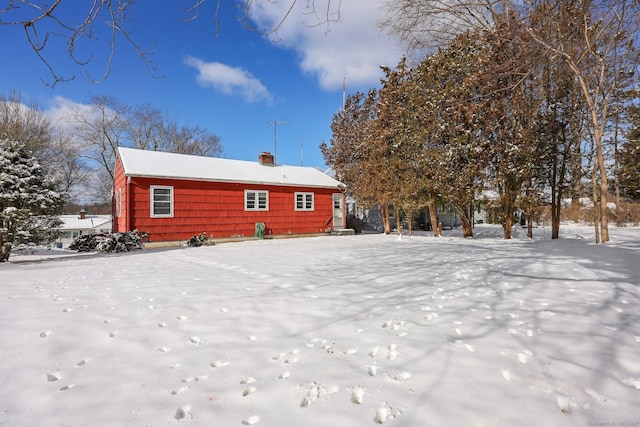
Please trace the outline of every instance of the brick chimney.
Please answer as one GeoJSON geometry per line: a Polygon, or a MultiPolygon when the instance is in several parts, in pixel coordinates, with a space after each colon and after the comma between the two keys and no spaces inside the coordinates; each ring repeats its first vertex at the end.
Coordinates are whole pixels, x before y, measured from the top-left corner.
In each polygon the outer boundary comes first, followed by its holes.
{"type": "Polygon", "coordinates": [[[83,209],[81,209],[79,215],[79,219],[84,220],[86,217],[86,211],[83,209]]]}
{"type": "Polygon", "coordinates": [[[259,162],[261,165],[274,166],[274,157],[270,152],[266,152],[266,151],[261,153],[258,157],[259,162]]]}

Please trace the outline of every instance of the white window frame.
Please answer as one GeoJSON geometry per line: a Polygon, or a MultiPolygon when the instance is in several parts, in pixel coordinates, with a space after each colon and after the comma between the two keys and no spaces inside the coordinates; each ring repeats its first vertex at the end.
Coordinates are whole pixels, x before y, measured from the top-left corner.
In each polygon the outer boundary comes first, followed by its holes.
{"type": "Polygon", "coordinates": [[[313,192],[294,192],[294,207],[295,211],[314,211],[315,205],[314,201],[315,197],[313,192]]]}
{"type": "Polygon", "coordinates": [[[150,186],[150,214],[151,218],[172,218],[174,215],[174,188],[171,186],[150,186]],[[169,213],[156,213],[155,208],[155,202],[166,202],[168,201],[161,200],[155,201],[155,190],[169,190],[169,213]]]}
{"type": "Polygon", "coordinates": [[[121,217],[122,215],[122,188],[118,189],[115,195],[115,209],[114,216],[117,217],[121,217]]]}
{"type": "Polygon", "coordinates": [[[265,190],[244,190],[244,205],[245,211],[269,211],[269,192],[265,190]]]}

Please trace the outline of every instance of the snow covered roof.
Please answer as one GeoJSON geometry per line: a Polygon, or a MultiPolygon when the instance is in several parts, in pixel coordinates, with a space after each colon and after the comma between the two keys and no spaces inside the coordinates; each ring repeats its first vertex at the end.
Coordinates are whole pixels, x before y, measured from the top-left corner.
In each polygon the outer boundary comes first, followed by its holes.
{"type": "Polygon", "coordinates": [[[197,180],[221,182],[235,182],[259,184],[335,188],[342,186],[340,182],[312,167],[278,165],[274,166],[264,165],[257,162],[235,160],[142,150],[119,147],[119,154],[126,176],[197,180]]]}
{"type": "Polygon", "coordinates": [[[60,227],[61,230],[85,230],[96,229],[111,228],[111,215],[86,215],[84,219],[77,215],[61,215],[60,218],[63,223],[60,227]]]}

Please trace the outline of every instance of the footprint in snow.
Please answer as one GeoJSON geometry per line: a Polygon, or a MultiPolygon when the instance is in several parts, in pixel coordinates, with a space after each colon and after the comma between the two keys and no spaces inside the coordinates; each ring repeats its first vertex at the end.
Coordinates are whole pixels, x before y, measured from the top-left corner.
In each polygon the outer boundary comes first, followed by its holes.
{"type": "Polygon", "coordinates": [[[40,332],[39,336],[42,338],[48,337],[53,332],[50,330],[45,330],[41,332],[40,332]]]}
{"type": "Polygon", "coordinates": [[[189,389],[189,387],[179,387],[179,388],[171,390],[171,394],[174,395],[176,395],[181,393],[189,389]]]}
{"type": "Polygon", "coordinates": [[[303,399],[300,405],[302,407],[306,407],[310,406],[312,402],[322,397],[336,393],[339,391],[339,387],[334,385],[332,386],[326,386],[321,384],[313,383],[310,385],[312,386],[303,399]]]}
{"type": "Polygon", "coordinates": [[[257,388],[255,387],[248,387],[243,391],[242,396],[245,397],[257,391],[257,388]]]}
{"type": "Polygon", "coordinates": [[[76,363],[76,366],[79,367],[86,365],[90,360],[91,359],[83,359],[76,363]]]}
{"type": "Polygon", "coordinates": [[[240,384],[248,384],[255,383],[257,380],[255,378],[251,377],[246,377],[240,381],[240,384]]]}
{"type": "Polygon", "coordinates": [[[61,373],[56,371],[53,371],[46,374],[47,381],[52,382],[60,380],[62,377],[61,373]]]}
{"type": "Polygon", "coordinates": [[[298,362],[300,357],[296,356],[299,354],[299,350],[295,349],[294,349],[286,356],[283,362],[283,363],[288,364],[294,364],[298,362]]]}
{"type": "Polygon", "coordinates": [[[392,325],[391,326],[391,330],[396,331],[405,325],[405,321],[404,320],[400,320],[402,321],[397,322],[392,325]]]}
{"type": "Polygon", "coordinates": [[[375,414],[374,421],[379,424],[382,424],[389,420],[394,418],[394,416],[391,409],[387,404],[385,401],[382,406],[377,409],[375,414]]]}
{"type": "Polygon", "coordinates": [[[376,376],[378,372],[379,367],[375,364],[372,364],[367,367],[368,374],[371,376],[376,376]]]}
{"type": "Polygon", "coordinates": [[[191,377],[187,377],[182,379],[182,382],[186,383],[193,382],[197,382],[205,380],[209,378],[209,376],[207,375],[198,375],[200,376],[191,377]]]}
{"type": "Polygon", "coordinates": [[[191,411],[191,407],[190,405],[186,405],[177,409],[177,410],[175,414],[175,419],[180,420],[187,418],[193,418],[193,417],[190,412],[191,411]]]}
{"type": "Polygon", "coordinates": [[[256,415],[253,415],[243,420],[242,423],[244,425],[252,425],[257,423],[260,421],[260,417],[256,415]]]}
{"type": "Polygon", "coordinates": [[[524,350],[520,351],[517,353],[517,357],[519,362],[525,364],[533,357],[533,353],[529,350],[524,350]]]}
{"type": "Polygon", "coordinates": [[[362,404],[363,402],[364,396],[366,393],[366,389],[361,387],[355,387],[352,391],[351,402],[355,404],[362,404]]]}
{"type": "Polygon", "coordinates": [[[189,343],[196,345],[203,345],[204,341],[199,337],[197,336],[193,336],[189,338],[189,343]]]}
{"type": "Polygon", "coordinates": [[[404,371],[400,372],[399,372],[392,375],[387,375],[387,379],[391,381],[391,382],[400,383],[407,379],[411,377],[413,375],[409,372],[404,371]]]}
{"type": "Polygon", "coordinates": [[[228,366],[230,363],[229,361],[225,361],[217,360],[211,363],[211,367],[215,368],[224,367],[228,366]]]}
{"type": "Polygon", "coordinates": [[[606,402],[607,398],[605,396],[590,388],[588,388],[584,390],[586,394],[587,394],[591,397],[602,402],[606,402]]]}
{"type": "Polygon", "coordinates": [[[572,407],[571,409],[572,404],[571,399],[567,397],[562,395],[557,395],[556,398],[556,404],[561,411],[561,412],[566,413],[571,413],[572,407]]]}
{"type": "Polygon", "coordinates": [[[621,382],[625,384],[637,388],[635,389],[640,389],[640,378],[630,378],[626,379],[622,379],[621,382]]]}
{"type": "Polygon", "coordinates": [[[388,348],[387,358],[390,360],[394,360],[397,356],[398,353],[396,344],[390,344],[388,347],[388,348]]]}

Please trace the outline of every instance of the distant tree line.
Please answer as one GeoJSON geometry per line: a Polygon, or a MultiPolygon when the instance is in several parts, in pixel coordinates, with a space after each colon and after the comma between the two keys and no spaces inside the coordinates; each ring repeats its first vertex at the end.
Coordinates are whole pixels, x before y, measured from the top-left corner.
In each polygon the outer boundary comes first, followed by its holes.
{"type": "Polygon", "coordinates": [[[545,204],[551,207],[552,238],[558,238],[562,202],[569,197],[575,206],[587,187],[594,206],[595,242],[608,242],[608,196],[613,185],[618,209],[623,197],[639,200],[640,115],[637,104],[638,31],[640,7],[637,1],[537,1],[533,2],[400,0],[388,3],[389,19],[382,25],[405,40],[423,58],[410,68],[405,58],[394,68],[382,67],[385,74],[380,89],[348,96],[343,109],[333,117],[331,141],[320,146],[327,161],[360,204],[381,207],[386,233],[390,232],[389,208],[404,212],[410,220],[418,210],[428,206],[434,226],[436,203],[448,203],[460,216],[464,236],[473,236],[473,212],[480,194],[489,188],[499,196],[490,202],[503,226],[505,239],[510,238],[516,208],[526,214],[531,237],[533,221],[545,204]],[[429,42],[446,45],[434,51],[429,42]],[[452,24],[439,28],[436,22],[452,24]]]}
{"type": "Polygon", "coordinates": [[[47,175],[56,181],[60,191],[70,195],[68,202],[98,204],[110,203],[112,194],[113,172],[117,147],[122,146],[150,150],[207,156],[218,156],[222,154],[222,145],[219,137],[198,125],[182,124],[177,120],[171,118],[159,108],[150,104],[131,106],[124,104],[109,96],[91,96],[89,104],[78,104],[71,107],[65,116],[56,123],[36,104],[25,101],[20,93],[15,92],[8,95],[0,95],[0,137],[19,142],[38,159],[47,175]]]}

